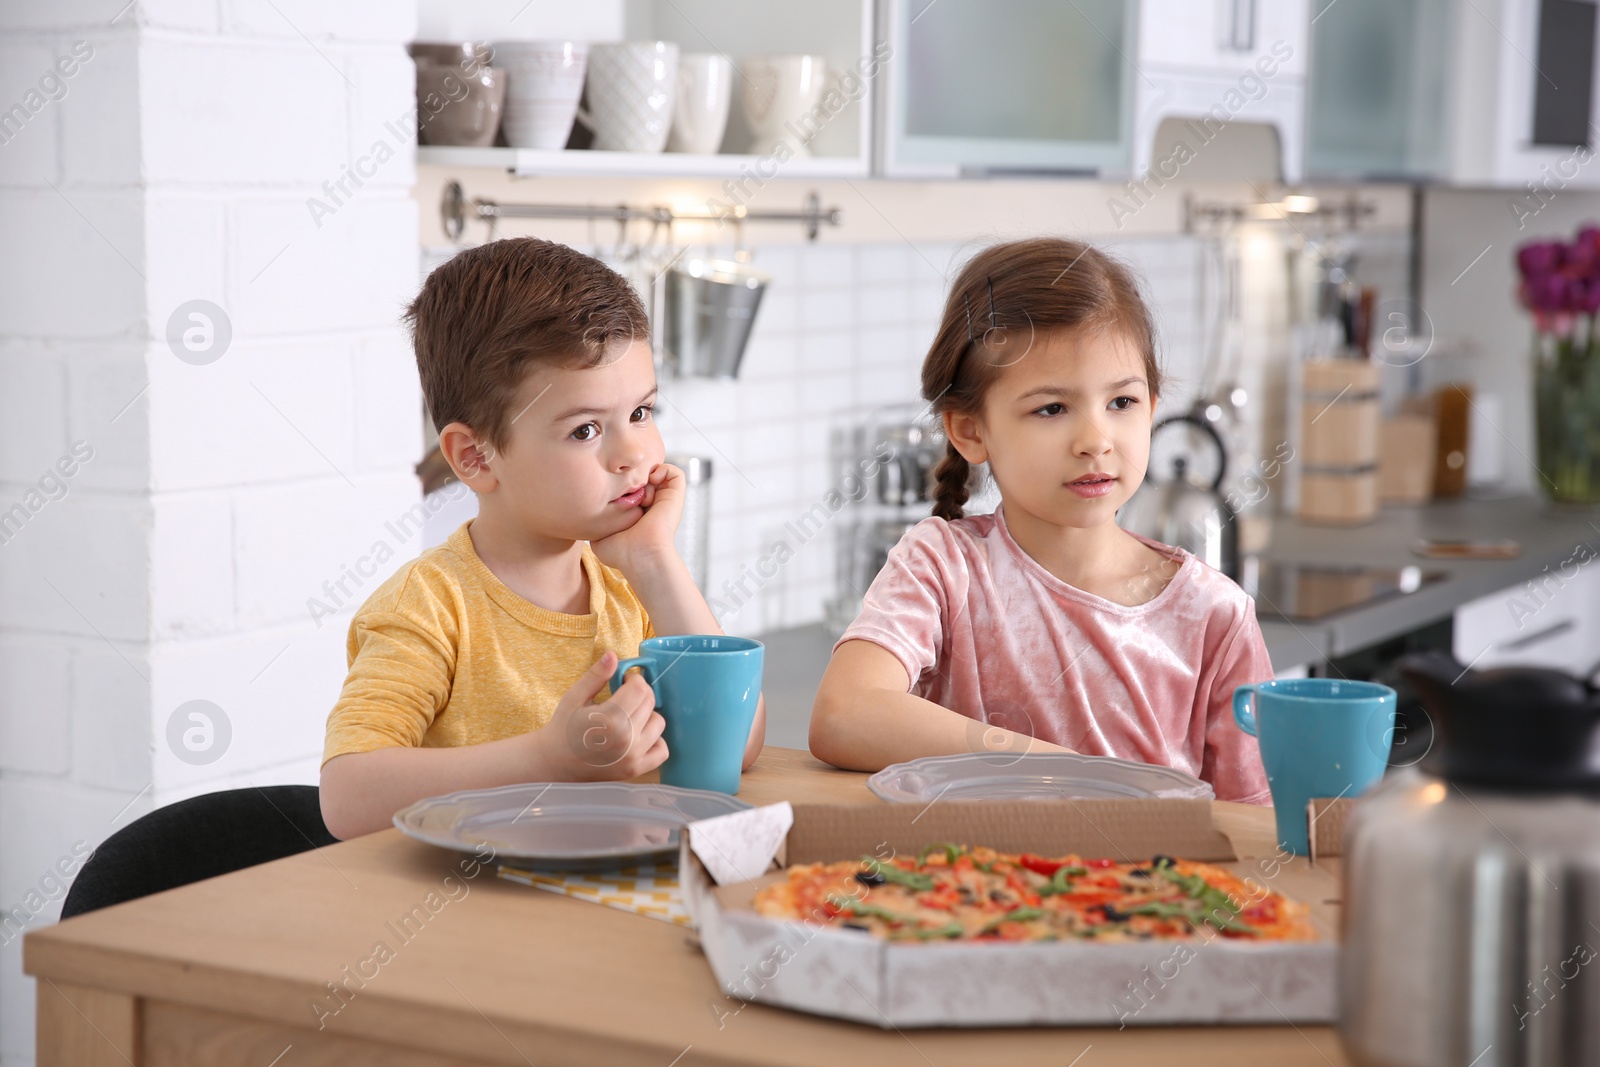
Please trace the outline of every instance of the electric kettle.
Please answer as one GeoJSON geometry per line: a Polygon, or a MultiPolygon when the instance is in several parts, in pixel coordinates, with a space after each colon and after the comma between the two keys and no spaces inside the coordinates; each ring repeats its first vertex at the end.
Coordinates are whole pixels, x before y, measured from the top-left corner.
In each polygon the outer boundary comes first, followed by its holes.
{"type": "Polygon", "coordinates": [[[1190,552],[1205,563],[1237,581],[1240,571],[1237,516],[1220,491],[1227,469],[1227,449],[1218,431],[1204,419],[1190,413],[1164,419],[1151,429],[1152,441],[1163,428],[1180,423],[1198,427],[1217,449],[1216,472],[1208,486],[1193,481],[1186,456],[1175,456],[1171,461],[1171,477],[1158,481],[1154,467],[1147,470],[1144,481],[1117,517],[1119,524],[1126,530],[1190,552]]]}
{"type": "Polygon", "coordinates": [[[1365,1067],[1562,1067],[1600,1063],[1600,690],[1563,672],[1537,668],[1467,669],[1440,652],[1404,657],[1397,666],[1434,724],[1435,743],[1421,763],[1389,777],[1354,809],[1344,845],[1345,918],[1340,970],[1340,1033],[1352,1061],[1365,1067]]]}

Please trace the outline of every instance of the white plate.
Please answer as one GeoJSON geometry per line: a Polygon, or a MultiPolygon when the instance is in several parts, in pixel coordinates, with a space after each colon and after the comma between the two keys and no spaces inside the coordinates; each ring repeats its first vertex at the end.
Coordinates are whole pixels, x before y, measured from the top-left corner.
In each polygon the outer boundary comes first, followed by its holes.
{"type": "Polygon", "coordinates": [[[726,794],[661,785],[605,782],[601,783],[532,783],[456,793],[419,801],[395,814],[394,825],[407,836],[442,848],[471,852],[493,847],[496,860],[532,868],[580,870],[619,866],[623,863],[675,857],[679,847],[679,829],[688,822],[747,809],[751,806],[726,794]]]}
{"type": "Polygon", "coordinates": [[[1113,758],[1061,753],[1021,755],[974,753],[939,757],[927,757],[892,765],[868,778],[870,790],[886,801],[930,803],[937,799],[1020,799],[1147,798],[1215,799],[1211,785],[1174,769],[1113,758]]]}

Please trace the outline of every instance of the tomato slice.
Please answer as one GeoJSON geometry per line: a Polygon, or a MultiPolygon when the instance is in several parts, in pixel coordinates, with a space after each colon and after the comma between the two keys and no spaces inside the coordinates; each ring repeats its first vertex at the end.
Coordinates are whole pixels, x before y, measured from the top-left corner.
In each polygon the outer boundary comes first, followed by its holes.
{"type": "Polygon", "coordinates": [[[1241,919],[1247,923],[1255,925],[1274,923],[1279,919],[1277,901],[1269,898],[1257,904],[1246,908],[1241,912],[1241,919]]]}
{"type": "Polygon", "coordinates": [[[1092,859],[1083,862],[1083,866],[1092,869],[1105,869],[1113,867],[1117,865],[1118,861],[1111,859],[1092,859]]]}
{"type": "Polygon", "coordinates": [[[1053,860],[1029,853],[1023,853],[1018,860],[1020,866],[1046,877],[1052,877],[1060,867],[1069,865],[1068,860],[1053,860]]]}

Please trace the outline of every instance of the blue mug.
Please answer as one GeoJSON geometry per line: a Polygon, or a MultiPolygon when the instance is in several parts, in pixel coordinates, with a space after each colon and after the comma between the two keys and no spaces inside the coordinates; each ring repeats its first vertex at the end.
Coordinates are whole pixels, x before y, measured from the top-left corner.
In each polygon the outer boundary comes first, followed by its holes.
{"type": "Polygon", "coordinates": [[[1272,795],[1280,846],[1297,855],[1309,855],[1308,804],[1312,798],[1356,796],[1380,779],[1387,764],[1395,723],[1396,692],[1379,683],[1323,678],[1273,680],[1237,687],[1233,695],[1233,713],[1238,728],[1257,738],[1272,795]]]}
{"type": "Polygon", "coordinates": [[[655,693],[656,705],[665,720],[664,738],[670,753],[659,769],[662,784],[738,794],[744,752],[757,709],[762,681],[764,646],[757,640],[719,635],[676,635],[651,638],[640,643],[639,656],[620,661],[611,680],[612,693],[622,686],[624,672],[637,666],[655,693]]]}

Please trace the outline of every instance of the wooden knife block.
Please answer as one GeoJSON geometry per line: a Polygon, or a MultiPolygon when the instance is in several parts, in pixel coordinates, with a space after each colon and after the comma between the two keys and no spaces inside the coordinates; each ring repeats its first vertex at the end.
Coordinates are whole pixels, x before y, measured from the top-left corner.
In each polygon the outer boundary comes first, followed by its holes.
{"type": "Polygon", "coordinates": [[[1302,366],[1300,433],[1302,472],[1300,480],[1299,517],[1306,522],[1347,525],[1370,522],[1378,511],[1379,402],[1380,366],[1365,359],[1307,360],[1302,366]]]}

